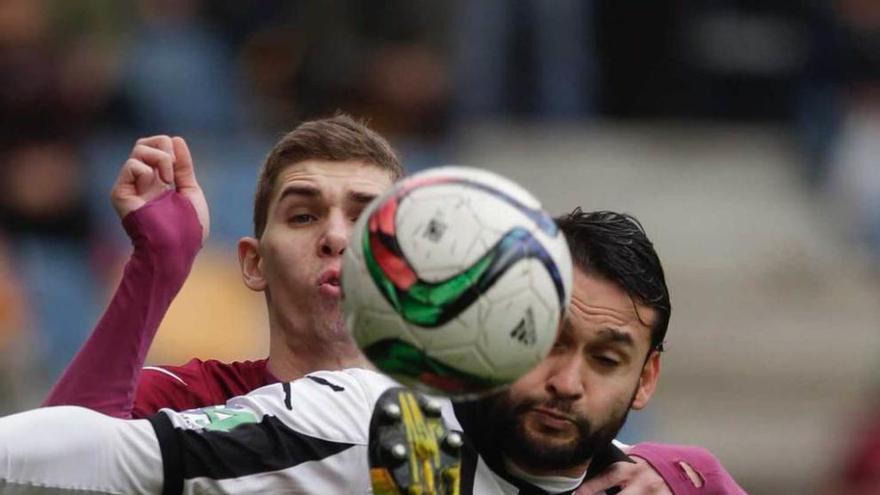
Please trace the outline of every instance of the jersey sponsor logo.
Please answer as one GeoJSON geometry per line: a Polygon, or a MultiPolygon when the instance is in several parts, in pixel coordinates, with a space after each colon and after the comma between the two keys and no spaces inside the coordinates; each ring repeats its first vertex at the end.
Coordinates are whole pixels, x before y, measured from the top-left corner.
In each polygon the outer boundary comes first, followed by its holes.
{"type": "Polygon", "coordinates": [[[179,413],[179,417],[184,421],[188,429],[203,429],[213,431],[228,431],[242,424],[254,423],[258,423],[259,419],[255,413],[245,408],[228,406],[212,406],[199,409],[187,411],[179,413]]]}

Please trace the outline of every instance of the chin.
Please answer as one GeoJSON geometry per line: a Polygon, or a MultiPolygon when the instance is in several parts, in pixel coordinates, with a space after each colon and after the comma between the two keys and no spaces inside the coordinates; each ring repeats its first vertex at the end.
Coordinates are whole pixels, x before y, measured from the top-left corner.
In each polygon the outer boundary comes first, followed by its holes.
{"type": "Polygon", "coordinates": [[[346,326],[344,319],[340,313],[337,311],[327,316],[327,329],[328,335],[332,336],[334,340],[350,342],[354,345],[354,341],[351,333],[346,326]]]}
{"type": "Polygon", "coordinates": [[[579,440],[579,434],[577,430],[574,426],[567,430],[550,429],[537,425],[530,425],[526,423],[524,430],[525,435],[530,442],[539,445],[546,445],[555,448],[576,444],[579,440]]]}
{"type": "Polygon", "coordinates": [[[316,303],[326,312],[333,312],[337,317],[341,318],[341,309],[340,300],[337,298],[320,295],[316,299],[316,303]]]}

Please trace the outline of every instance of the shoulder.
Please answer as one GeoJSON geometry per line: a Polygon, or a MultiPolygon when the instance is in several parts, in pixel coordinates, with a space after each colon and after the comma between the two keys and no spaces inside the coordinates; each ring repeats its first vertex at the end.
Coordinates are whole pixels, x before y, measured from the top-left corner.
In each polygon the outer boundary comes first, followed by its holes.
{"type": "Polygon", "coordinates": [[[317,371],[292,382],[277,383],[262,387],[244,396],[236,397],[229,401],[229,406],[257,411],[260,415],[269,414],[277,417],[290,428],[313,437],[337,440],[343,438],[354,444],[367,444],[369,423],[375,403],[385,390],[398,384],[393,380],[377,372],[359,369],[349,369],[340,371],[317,371]]]}
{"type": "Polygon", "coordinates": [[[178,366],[147,366],[142,369],[141,380],[150,383],[162,384],[167,382],[185,386],[198,386],[205,383],[216,384],[227,396],[222,399],[246,393],[254,389],[269,383],[265,359],[254,361],[244,361],[227,363],[216,360],[203,360],[194,358],[185,364],[178,366]]]}
{"type": "Polygon", "coordinates": [[[397,386],[396,382],[383,374],[369,370],[352,368],[338,371],[320,371],[314,372],[294,381],[270,385],[259,389],[248,395],[257,396],[268,393],[278,393],[279,390],[287,394],[292,407],[307,408],[317,413],[327,412],[329,407],[361,412],[365,409],[371,411],[379,396],[390,387],[397,386]]]}
{"type": "Polygon", "coordinates": [[[188,364],[198,361],[198,367],[203,375],[225,379],[239,380],[250,383],[254,383],[253,388],[267,384],[267,359],[256,360],[252,361],[248,360],[244,361],[224,362],[216,360],[207,360],[203,361],[195,359],[186,364],[188,364]]]}
{"type": "Polygon", "coordinates": [[[351,368],[338,371],[318,371],[310,373],[292,383],[299,386],[323,386],[335,391],[343,391],[338,388],[348,386],[354,391],[377,397],[389,387],[398,385],[396,381],[381,373],[367,369],[355,368],[351,368]]]}
{"type": "Polygon", "coordinates": [[[230,373],[223,373],[227,368],[215,361],[205,361],[195,358],[182,365],[176,366],[148,366],[143,368],[139,377],[135,396],[133,413],[135,417],[144,417],[152,414],[163,408],[182,410],[223,403],[231,396],[247,392],[259,385],[247,387],[234,380],[236,393],[228,393],[225,383],[230,373]]]}
{"type": "Polygon", "coordinates": [[[141,383],[152,384],[176,383],[182,386],[187,386],[191,383],[201,380],[209,366],[210,361],[203,361],[197,358],[194,358],[183,365],[175,366],[168,365],[154,366],[146,366],[142,368],[140,379],[141,383]]]}

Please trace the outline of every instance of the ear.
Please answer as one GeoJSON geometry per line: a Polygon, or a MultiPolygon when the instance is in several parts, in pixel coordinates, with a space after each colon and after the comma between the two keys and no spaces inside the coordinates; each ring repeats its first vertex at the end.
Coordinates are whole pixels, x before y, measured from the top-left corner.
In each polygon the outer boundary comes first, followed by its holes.
{"type": "Polygon", "coordinates": [[[650,356],[643,367],[639,380],[639,384],[633,401],[632,408],[636,410],[644,408],[655,391],[660,372],[660,357],[661,353],[657,350],[652,350],[650,356]]]}
{"type": "Polygon", "coordinates": [[[263,291],[266,287],[266,282],[263,275],[262,262],[262,258],[259,251],[259,242],[256,238],[250,237],[243,237],[238,242],[238,254],[243,282],[247,287],[254,291],[263,291]]]}

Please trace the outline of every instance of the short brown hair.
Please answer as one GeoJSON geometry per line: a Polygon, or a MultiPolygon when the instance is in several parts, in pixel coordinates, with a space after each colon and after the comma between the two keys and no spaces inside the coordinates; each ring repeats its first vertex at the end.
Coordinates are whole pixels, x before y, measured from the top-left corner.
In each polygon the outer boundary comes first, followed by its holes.
{"type": "Polygon", "coordinates": [[[288,166],[308,160],[344,161],[359,160],[390,172],[393,181],[397,181],[403,174],[403,169],[395,152],[387,140],[361,122],[348,115],[339,113],[332,117],[304,122],[281,138],[269,153],[260,172],[256,191],[253,218],[255,236],[259,239],[266,227],[269,205],[275,182],[280,172],[288,166]]]}

